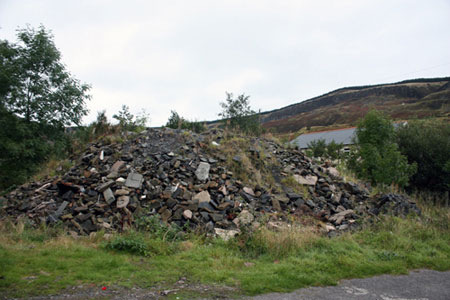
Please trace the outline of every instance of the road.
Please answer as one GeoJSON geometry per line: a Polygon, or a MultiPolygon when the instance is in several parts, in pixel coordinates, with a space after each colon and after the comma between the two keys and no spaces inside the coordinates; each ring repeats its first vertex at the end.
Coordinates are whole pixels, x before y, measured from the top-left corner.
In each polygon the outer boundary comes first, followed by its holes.
{"type": "Polygon", "coordinates": [[[394,276],[392,275],[385,275],[362,279],[342,280],[337,286],[305,288],[289,293],[274,293],[261,295],[253,297],[243,298],[249,300],[314,300],[349,300],[353,299],[376,300],[450,300],[450,272],[440,272],[428,270],[421,270],[417,271],[413,271],[407,275],[394,276]]]}

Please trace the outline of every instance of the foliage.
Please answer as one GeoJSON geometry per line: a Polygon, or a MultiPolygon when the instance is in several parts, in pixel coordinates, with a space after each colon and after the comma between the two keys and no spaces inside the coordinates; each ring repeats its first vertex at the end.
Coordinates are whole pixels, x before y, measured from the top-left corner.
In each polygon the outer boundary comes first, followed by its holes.
{"type": "Polygon", "coordinates": [[[187,120],[179,115],[176,111],[172,110],[171,115],[168,120],[165,126],[174,129],[185,129],[193,131],[197,133],[199,133],[205,130],[205,127],[202,122],[190,121],[187,120]]]}
{"type": "Polygon", "coordinates": [[[401,154],[395,141],[395,136],[394,127],[389,119],[379,112],[372,109],[359,124],[356,133],[356,143],[355,147],[351,153],[348,162],[349,168],[355,172],[358,177],[369,180],[375,185],[382,184],[388,185],[395,184],[402,186],[407,185],[410,177],[416,172],[417,166],[414,164],[408,164],[407,158],[401,154]]]}
{"type": "Polygon", "coordinates": [[[119,114],[115,114],[114,113],[113,118],[119,121],[119,126],[120,126],[122,130],[129,131],[140,131],[140,130],[145,128],[147,123],[149,119],[149,114],[144,111],[146,110],[144,110],[139,114],[135,116],[129,111],[129,107],[126,105],[122,105],[122,110],[117,113],[119,114]]]}
{"type": "Polygon", "coordinates": [[[233,129],[237,129],[245,133],[258,135],[262,133],[262,127],[259,118],[259,114],[255,111],[251,109],[249,102],[249,96],[245,96],[245,94],[240,95],[235,99],[233,99],[233,94],[226,92],[227,98],[225,102],[221,102],[220,105],[222,107],[222,111],[219,115],[226,123],[227,127],[233,129]]]}
{"type": "Polygon", "coordinates": [[[72,77],[60,60],[62,56],[53,41],[53,36],[42,25],[36,30],[32,28],[19,29],[17,35],[18,43],[12,43],[0,39],[0,189],[4,189],[16,184],[21,184],[38,170],[40,164],[52,157],[61,158],[69,148],[69,141],[64,132],[64,126],[80,123],[82,117],[86,114],[85,101],[91,97],[87,94],[89,86],[72,77]]]}
{"type": "Polygon", "coordinates": [[[90,97],[87,93],[90,87],[76,79],[66,70],[64,64],[60,61],[61,55],[54,43],[52,34],[41,25],[38,30],[28,27],[24,29],[19,29],[17,35],[19,44],[10,44],[4,41],[1,42],[2,81],[7,77],[7,82],[1,82],[2,90],[6,91],[5,96],[1,98],[1,105],[11,112],[23,118],[28,122],[37,122],[41,124],[48,124],[61,126],[80,123],[83,116],[87,114],[85,103],[90,97]]]}
{"type": "Polygon", "coordinates": [[[339,159],[341,156],[341,152],[340,150],[342,149],[343,145],[342,143],[336,143],[333,139],[327,146],[327,156],[332,159],[339,159]]]}
{"type": "Polygon", "coordinates": [[[118,236],[111,241],[106,244],[106,248],[112,250],[128,252],[128,253],[146,256],[149,254],[147,245],[143,237],[135,234],[128,234],[130,235],[118,236]]]}
{"type": "Polygon", "coordinates": [[[0,134],[1,138],[0,145],[0,190],[5,189],[13,185],[21,184],[38,170],[40,165],[53,155],[62,155],[69,146],[69,142],[62,129],[44,124],[34,123],[29,123],[4,109],[0,109],[0,134]]]}
{"type": "Polygon", "coordinates": [[[307,147],[312,151],[312,155],[315,157],[321,157],[325,156],[326,152],[326,143],[324,139],[320,139],[316,140],[313,140],[307,144],[307,147]]]}
{"type": "Polygon", "coordinates": [[[450,124],[437,121],[412,121],[406,125],[398,128],[396,136],[399,149],[408,159],[409,163],[416,163],[418,167],[418,171],[411,179],[412,186],[422,189],[426,189],[438,191],[443,191],[450,190],[450,124]]]}
{"type": "Polygon", "coordinates": [[[324,157],[334,159],[338,159],[341,155],[340,150],[342,149],[343,145],[342,143],[337,143],[333,140],[328,144],[325,143],[327,142],[323,139],[319,139],[317,140],[313,140],[307,144],[308,150],[309,155],[315,157],[324,157]]]}
{"type": "MultiPolygon", "coordinates": [[[[387,216],[364,225],[360,231],[342,234],[332,239],[319,233],[316,225],[291,226],[276,232],[266,229],[263,225],[255,232],[245,232],[228,242],[203,236],[193,235],[186,241],[172,242],[146,236],[136,232],[116,234],[108,241],[104,241],[101,234],[97,233],[96,237],[85,236],[74,238],[66,234],[57,235],[41,229],[24,229],[19,225],[0,223],[0,277],[0,294],[7,298],[25,298],[31,296],[59,294],[75,283],[79,285],[115,286],[120,294],[122,286],[130,288],[137,287],[146,288],[153,286],[169,288],[183,276],[189,281],[212,287],[216,283],[230,287],[237,287],[241,293],[250,294],[274,292],[284,292],[313,285],[328,285],[337,283],[340,279],[366,277],[383,274],[404,274],[413,269],[425,268],[444,271],[450,269],[450,213],[449,208],[425,205],[416,198],[423,212],[423,216],[403,219],[387,216]],[[113,251],[101,246],[107,243],[113,251]]],[[[183,291],[179,289],[177,296],[183,291]]]]}

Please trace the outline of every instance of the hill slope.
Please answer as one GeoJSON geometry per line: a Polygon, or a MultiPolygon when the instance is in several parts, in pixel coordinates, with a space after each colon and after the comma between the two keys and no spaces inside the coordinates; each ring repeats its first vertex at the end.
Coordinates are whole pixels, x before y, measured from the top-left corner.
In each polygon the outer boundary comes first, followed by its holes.
{"type": "Polygon", "coordinates": [[[437,117],[450,117],[450,77],[445,78],[423,79],[408,80],[396,83],[369,86],[351,87],[339,89],[318,97],[275,110],[262,113],[261,120],[265,128],[271,128],[280,133],[293,132],[305,127],[322,126],[354,125],[371,108],[384,111],[394,119],[403,119],[437,117]]]}

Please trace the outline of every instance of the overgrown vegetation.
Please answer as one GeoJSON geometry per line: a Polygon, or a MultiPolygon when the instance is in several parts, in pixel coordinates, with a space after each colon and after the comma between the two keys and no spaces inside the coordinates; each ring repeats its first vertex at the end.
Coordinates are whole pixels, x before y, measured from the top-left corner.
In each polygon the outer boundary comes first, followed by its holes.
{"type": "Polygon", "coordinates": [[[398,128],[396,134],[396,140],[399,146],[399,150],[408,158],[409,163],[413,164],[417,164],[417,173],[412,176],[411,180],[411,184],[414,188],[421,189],[425,189],[442,192],[450,190],[450,124],[441,121],[431,120],[422,121],[416,120],[398,128]]]}
{"type": "Polygon", "coordinates": [[[179,115],[176,111],[172,110],[171,115],[168,120],[165,126],[174,129],[185,129],[193,131],[197,133],[199,133],[205,130],[205,125],[201,122],[193,121],[189,121],[179,115]]]}
{"type": "MultiPolygon", "coordinates": [[[[146,125],[149,119],[149,114],[144,110],[139,114],[135,116],[129,111],[129,107],[126,105],[122,105],[122,110],[112,116],[114,119],[118,120],[119,124],[120,130],[125,131],[137,131],[135,132],[141,131],[146,128],[146,125]]],[[[101,120],[97,120],[97,124],[101,120]]]]}
{"type": "Polygon", "coordinates": [[[225,102],[221,102],[220,105],[222,108],[222,112],[218,114],[224,121],[226,127],[231,129],[240,131],[245,134],[258,135],[262,133],[262,127],[259,118],[259,113],[250,108],[249,97],[251,96],[245,96],[245,94],[239,95],[234,100],[233,95],[234,94],[226,92],[227,97],[225,102]]]}
{"type": "Polygon", "coordinates": [[[394,127],[391,121],[380,112],[372,109],[358,125],[356,132],[355,146],[350,154],[348,165],[351,170],[353,170],[358,177],[368,180],[373,184],[378,185],[397,185],[402,187],[407,185],[411,176],[417,171],[417,164],[409,164],[406,157],[399,151],[398,146],[395,142],[395,134],[394,127]]]}
{"type": "Polygon", "coordinates": [[[87,93],[90,87],[76,79],[66,70],[64,64],[60,61],[61,55],[54,43],[52,33],[41,26],[37,30],[29,27],[18,30],[17,35],[18,43],[10,43],[5,40],[0,40],[0,184],[0,190],[22,183],[29,177],[36,172],[40,165],[51,157],[62,158],[70,144],[64,133],[64,126],[80,123],[83,116],[87,114],[85,103],[90,97],[87,93]]]}
{"type": "Polygon", "coordinates": [[[156,229],[149,232],[136,231],[108,237],[101,232],[95,236],[74,238],[63,234],[61,230],[48,228],[32,229],[21,221],[18,225],[4,222],[0,224],[0,293],[9,297],[56,293],[67,287],[84,285],[95,286],[101,291],[101,286],[116,287],[140,287],[147,288],[158,285],[169,290],[178,279],[185,276],[190,283],[212,284],[217,283],[235,287],[245,294],[257,294],[267,292],[284,292],[307,286],[336,284],[340,279],[371,276],[384,273],[403,274],[411,269],[426,268],[441,270],[450,270],[450,212],[448,208],[431,206],[427,199],[417,199],[423,213],[421,217],[413,216],[404,219],[388,216],[363,225],[363,230],[353,233],[347,233],[331,239],[322,234],[314,220],[302,220],[298,223],[287,224],[278,231],[269,230],[264,225],[254,232],[246,231],[236,238],[227,242],[202,235],[191,234],[186,238],[162,240],[164,230],[155,222],[156,229]]]}
{"type": "Polygon", "coordinates": [[[338,159],[342,157],[341,148],[342,150],[343,144],[341,143],[336,143],[334,140],[327,144],[325,140],[324,139],[321,139],[317,140],[313,140],[307,144],[308,150],[307,154],[310,156],[315,157],[321,157],[333,159],[338,159]]]}

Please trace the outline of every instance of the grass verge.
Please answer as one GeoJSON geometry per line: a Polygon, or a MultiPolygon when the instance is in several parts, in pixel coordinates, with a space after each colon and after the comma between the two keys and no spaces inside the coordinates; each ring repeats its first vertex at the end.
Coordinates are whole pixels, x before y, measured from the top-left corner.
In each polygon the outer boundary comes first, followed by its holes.
{"type": "Polygon", "coordinates": [[[413,216],[403,219],[385,216],[355,233],[349,233],[330,239],[316,232],[315,228],[290,228],[284,231],[275,233],[265,228],[252,233],[244,233],[229,242],[193,234],[177,239],[169,239],[151,232],[133,232],[115,236],[108,240],[101,233],[94,237],[72,238],[55,229],[44,228],[30,229],[22,225],[15,226],[5,222],[1,224],[0,249],[0,294],[10,297],[53,294],[65,288],[86,284],[102,286],[137,287],[145,288],[157,286],[169,287],[185,276],[190,283],[219,284],[234,287],[242,293],[250,295],[269,292],[282,292],[313,285],[334,285],[341,279],[371,276],[381,274],[403,274],[412,269],[423,268],[450,270],[450,210],[446,208],[421,205],[423,212],[421,217],[413,216]]]}

